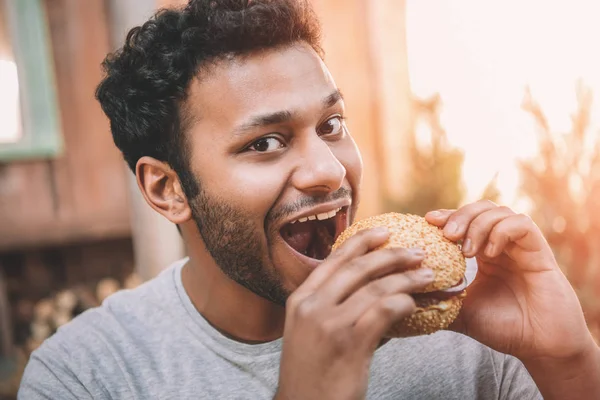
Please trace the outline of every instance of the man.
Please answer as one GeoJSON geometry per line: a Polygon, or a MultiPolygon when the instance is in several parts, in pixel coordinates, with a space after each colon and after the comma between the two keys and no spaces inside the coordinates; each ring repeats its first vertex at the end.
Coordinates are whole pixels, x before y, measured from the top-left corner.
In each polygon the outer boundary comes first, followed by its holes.
{"type": "Polygon", "coordinates": [[[432,282],[431,271],[407,272],[424,258],[420,249],[375,250],[389,235],[385,230],[363,231],[330,256],[330,242],[354,217],[358,204],[362,167],[360,155],[346,127],[343,98],[321,58],[318,22],[306,2],[295,0],[192,0],[185,10],[164,11],[129,33],[124,48],[105,60],[106,76],[96,93],[109,119],[114,140],[136,176],[142,194],[155,210],[179,226],[190,256],[137,289],[112,295],[99,308],[84,313],[45,342],[30,358],[19,395],[23,399],[360,399],[538,399],[600,398],[600,352],[588,331],[576,295],[560,271],[544,238],[529,218],[484,201],[455,210],[439,210],[426,216],[452,240],[463,240],[465,256],[477,256],[481,267],[454,329],[458,331],[384,342],[384,333],[394,323],[416,309],[410,293],[432,282]]]}

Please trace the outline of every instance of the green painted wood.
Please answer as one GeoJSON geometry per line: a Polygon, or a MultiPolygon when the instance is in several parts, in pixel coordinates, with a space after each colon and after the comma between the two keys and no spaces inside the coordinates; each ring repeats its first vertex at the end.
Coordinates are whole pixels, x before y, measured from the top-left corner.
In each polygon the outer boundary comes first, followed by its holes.
{"type": "Polygon", "coordinates": [[[58,102],[51,49],[49,41],[49,32],[42,0],[6,0],[9,29],[13,43],[13,50],[19,76],[23,130],[23,135],[17,143],[0,143],[0,162],[30,159],[44,159],[56,157],[62,153],[63,147],[62,133],[60,123],[58,102]]]}

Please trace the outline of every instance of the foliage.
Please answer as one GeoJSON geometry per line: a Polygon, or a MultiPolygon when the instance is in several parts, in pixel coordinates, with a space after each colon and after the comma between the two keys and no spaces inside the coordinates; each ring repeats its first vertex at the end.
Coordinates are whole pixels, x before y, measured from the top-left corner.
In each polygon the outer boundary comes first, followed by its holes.
{"type": "Polygon", "coordinates": [[[501,197],[501,193],[497,185],[498,173],[496,173],[490,182],[486,185],[480,199],[489,200],[495,203],[499,202],[501,197]]]}
{"type": "Polygon", "coordinates": [[[598,298],[600,291],[600,132],[590,132],[590,113],[592,102],[592,92],[587,88],[580,84],[577,91],[578,108],[572,116],[572,125],[570,131],[562,134],[552,132],[545,115],[538,103],[527,93],[523,107],[533,118],[537,127],[539,151],[535,157],[521,162],[519,166],[522,178],[520,192],[534,205],[530,215],[540,227],[554,251],[557,259],[579,296],[590,328],[597,338],[600,337],[600,302],[598,298]]]}
{"type": "Polygon", "coordinates": [[[440,208],[457,208],[463,200],[465,192],[462,176],[462,168],[464,157],[462,151],[450,145],[445,131],[442,127],[440,122],[441,100],[437,94],[428,100],[414,100],[415,121],[426,124],[430,138],[430,143],[419,143],[416,122],[408,138],[407,144],[409,148],[408,193],[402,200],[390,200],[388,207],[395,211],[423,215],[428,211],[440,208]]]}

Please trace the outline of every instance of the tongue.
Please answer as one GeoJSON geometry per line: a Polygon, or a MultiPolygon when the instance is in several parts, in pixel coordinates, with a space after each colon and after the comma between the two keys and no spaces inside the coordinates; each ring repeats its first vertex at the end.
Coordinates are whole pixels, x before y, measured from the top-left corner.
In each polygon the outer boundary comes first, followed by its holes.
{"type": "Polygon", "coordinates": [[[315,245],[318,246],[317,255],[318,256],[314,258],[323,259],[328,256],[331,252],[332,246],[334,241],[333,236],[329,231],[325,224],[319,224],[316,230],[316,237],[317,241],[315,245]]]}
{"type": "Polygon", "coordinates": [[[310,244],[316,229],[316,225],[315,221],[306,221],[308,222],[290,224],[287,228],[285,234],[285,239],[288,244],[297,251],[301,253],[305,254],[310,244]]]}

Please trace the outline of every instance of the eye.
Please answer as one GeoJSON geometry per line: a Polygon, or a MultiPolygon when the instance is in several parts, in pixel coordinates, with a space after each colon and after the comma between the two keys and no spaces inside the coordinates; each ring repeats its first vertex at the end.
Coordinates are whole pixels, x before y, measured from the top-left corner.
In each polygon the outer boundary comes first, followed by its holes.
{"type": "Polygon", "coordinates": [[[322,124],[318,129],[318,135],[334,135],[343,132],[344,127],[343,124],[343,117],[338,115],[329,119],[322,124]]]}
{"type": "Polygon", "coordinates": [[[284,143],[280,139],[273,137],[266,137],[257,140],[251,144],[248,148],[249,150],[261,153],[264,153],[274,151],[284,147],[284,143]]]}

